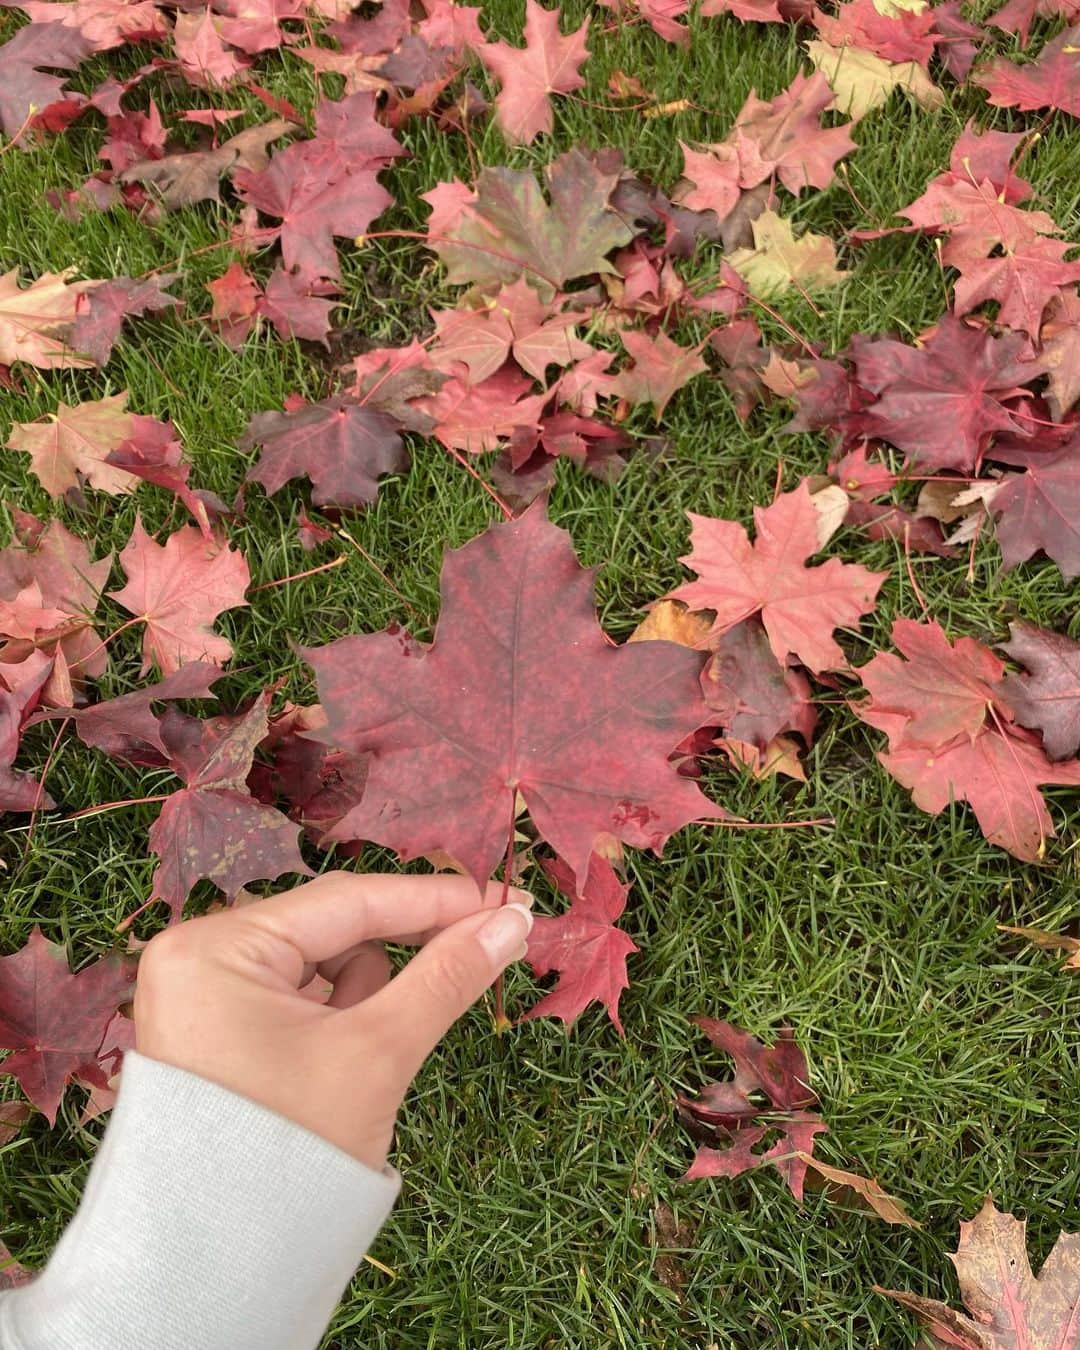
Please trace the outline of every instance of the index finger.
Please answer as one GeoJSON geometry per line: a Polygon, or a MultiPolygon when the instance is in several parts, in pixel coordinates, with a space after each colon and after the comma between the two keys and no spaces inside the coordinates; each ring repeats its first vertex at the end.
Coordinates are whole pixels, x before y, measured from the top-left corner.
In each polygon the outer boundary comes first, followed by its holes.
{"type": "MultiPolygon", "coordinates": [[[[240,914],[297,948],[306,963],[325,961],[361,941],[372,939],[393,940],[404,936],[443,928],[476,911],[498,907],[503,895],[503,883],[491,881],[482,893],[471,878],[449,873],[418,875],[386,874],[360,874],[338,871],[321,875],[289,891],[246,906],[240,914]]],[[[510,886],[506,899],[526,904],[527,893],[510,886]]]]}

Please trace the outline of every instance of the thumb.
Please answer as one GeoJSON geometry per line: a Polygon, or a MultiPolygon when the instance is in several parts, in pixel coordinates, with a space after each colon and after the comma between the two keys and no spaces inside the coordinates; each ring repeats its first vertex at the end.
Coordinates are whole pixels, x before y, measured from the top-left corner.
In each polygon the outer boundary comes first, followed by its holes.
{"type": "Polygon", "coordinates": [[[369,1016],[384,1018],[394,1027],[400,1062],[411,1077],[457,1019],[480,997],[506,967],[524,955],[533,917],[527,905],[511,902],[492,912],[479,912],[457,921],[433,938],[386,986],[363,1005],[369,1016]]]}

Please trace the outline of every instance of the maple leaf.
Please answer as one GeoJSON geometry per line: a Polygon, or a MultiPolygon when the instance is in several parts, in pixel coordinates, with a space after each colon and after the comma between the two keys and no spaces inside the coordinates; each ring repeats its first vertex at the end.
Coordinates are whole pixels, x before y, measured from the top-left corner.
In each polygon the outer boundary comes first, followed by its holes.
{"type": "Polygon", "coordinates": [[[817,721],[808,680],[802,672],[780,665],[772,650],[761,620],[755,617],[737,624],[722,635],[714,645],[714,654],[703,675],[703,687],[706,701],[717,715],[720,724],[736,739],[763,751],[786,731],[797,731],[809,746],[817,721]]]}
{"type": "Polygon", "coordinates": [[[79,297],[102,283],[89,280],[70,282],[74,268],[60,273],[45,273],[24,289],[19,286],[17,268],[0,276],[0,365],[9,366],[21,361],[44,369],[89,367],[94,363],[73,350],[67,343],[76,316],[79,297]]]}
{"type": "Polygon", "coordinates": [[[25,130],[31,117],[47,108],[62,96],[65,82],[61,77],[43,73],[43,69],[73,71],[96,49],[78,29],[51,23],[31,23],[0,46],[0,127],[10,139],[25,130]]]}
{"type": "Polygon", "coordinates": [[[1048,42],[1035,62],[1022,67],[1002,57],[996,58],[975,72],[971,81],[987,91],[989,104],[996,107],[1014,107],[1023,112],[1045,108],[1056,109],[1080,118],[1080,26],[1067,29],[1048,42]]]}
{"type": "Polygon", "coordinates": [[[1034,337],[1039,336],[1044,312],[1064,287],[1080,280],[1080,261],[1066,261],[1064,255],[1074,246],[1067,242],[1025,232],[1021,237],[1001,241],[1001,250],[988,257],[964,262],[954,291],[956,312],[964,315],[989,300],[997,301],[999,307],[994,321],[1000,326],[1025,332],[1034,337]]]}
{"type": "Polygon", "coordinates": [[[366,233],[372,221],[394,201],[376,177],[381,161],[374,165],[369,159],[342,160],[314,142],[299,142],[273,155],[267,168],[259,172],[239,167],[232,176],[238,195],[263,214],[281,218],[279,237],[285,267],[306,280],[339,279],[340,270],[333,238],[339,236],[355,238],[366,233]]]}
{"type": "Polygon", "coordinates": [[[98,677],[107,669],[107,650],[90,622],[111,569],[111,556],[92,563],[89,548],[55,519],[45,528],[32,516],[15,527],[19,543],[0,552],[0,596],[4,602],[16,602],[28,594],[36,595],[43,610],[54,612],[56,627],[34,628],[20,635],[30,641],[24,644],[10,637],[2,652],[4,662],[26,661],[32,654],[48,653],[54,660],[41,696],[48,702],[69,702],[85,676],[98,677]]]}
{"type": "Polygon", "coordinates": [[[632,367],[619,373],[612,385],[612,393],[633,403],[651,402],[657,419],[661,417],[672,395],[697,375],[708,372],[708,367],[701,356],[701,344],[692,348],[683,348],[661,331],[652,336],[639,330],[625,330],[621,335],[622,343],[635,363],[632,367]]]}
{"type": "Polygon", "coordinates": [[[1054,450],[1031,450],[994,448],[994,456],[1016,466],[1025,468],[1027,472],[1007,476],[993,494],[988,507],[996,518],[995,532],[1006,568],[1011,568],[1041,550],[1057,564],[1064,577],[1069,580],[1080,574],[1080,436],[1054,450]]]}
{"type": "Polygon", "coordinates": [[[322,342],[327,347],[330,324],[329,314],[342,302],[336,299],[325,299],[326,295],[335,288],[312,284],[278,266],[272,272],[257,307],[260,314],[271,322],[280,337],[322,342]]]}
{"type": "Polygon", "coordinates": [[[898,618],[893,622],[892,640],[906,660],[887,652],[878,652],[859,672],[864,686],[873,699],[874,709],[904,717],[903,743],[933,748],[962,734],[973,740],[983,731],[992,704],[1007,719],[1011,717],[1008,701],[1003,697],[1004,664],[983,644],[966,636],[951,642],[939,625],[898,618]]]}
{"type": "Polygon", "coordinates": [[[211,89],[223,87],[233,82],[242,75],[250,63],[229,47],[223,39],[224,20],[208,7],[177,13],[174,26],[174,43],[180,70],[187,82],[196,87],[211,89]]]}
{"type": "Polygon", "coordinates": [[[1010,641],[998,646],[1027,671],[1024,675],[1010,674],[1005,679],[1003,691],[1016,722],[1041,733],[1047,754],[1052,759],[1063,759],[1080,751],[1080,642],[1023,621],[1010,623],[1010,641]]]}
{"type": "Polygon", "coordinates": [[[890,62],[870,51],[854,46],[835,47],[820,39],[806,42],[806,53],[817,72],[825,78],[834,97],[832,106],[856,122],[886,102],[894,90],[898,88],[925,108],[935,109],[944,105],[944,97],[921,65],[914,61],[890,62]]]}
{"type": "Polygon", "coordinates": [[[849,418],[850,429],[858,435],[887,440],[907,455],[910,461],[930,470],[945,469],[968,472],[975,468],[994,431],[1013,430],[1025,435],[1025,429],[1004,402],[1022,395],[1020,360],[1028,342],[1022,334],[1007,333],[999,337],[967,326],[951,314],[944,315],[930,338],[916,348],[892,339],[869,339],[857,334],[850,347],[858,385],[878,400],[849,418]]]}
{"type": "Polygon", "coordinates": [[[852,47],[867,50],[892,63],[914,62],[927,67],[935,49],[935,12],[928,7],[886,14],[879,10],[874,0],[849,0],[838,5],[834,14],[818,11],[813,22],[821,38],[835,48],[852,47]]]}
{"type": "Polygon", "coordinates": [[[593,1000],[602,1003],[620,1035],[624,1035],[618,1008],[621,992],[630,986],[625,967],[628,956],[640,950],[629,936],[614,925],[625,909],[629,885],[620,882],[609,861],[593,853],[584,885],[578,886],[570,867],[560,859],[544,860],[544,871],[571,902],[569,908],[559,917],[537,916],[528,940],[527,960],[538,978],[557,970],[560,976],[557,985],[522,1016],[523,1021],[546,1015],[559,1018],[569,1026],[593,1000]]]}
{"type": "Polygon", "coordinates": [[[901,619],[894,624],[893,637],[901,651],[914,655],[904,666],[889,653],[880,652],[858,672],[872,695],[870,702],[852,708],[860,719],[888,735],[890,748],[877,756],[887,771],[912,793],[914,803],[935,816],[953,802],[970,803],[986,839],[1025,861],[1039,861],[1055,829],[1038,788],[1045,784],[1080,785],[1080,759],[1051,763],[1033,736],[1009,725],[1011,715],[1002,681],[1004,666],[984,647],[971,639],[961,639],[952,649],[936,624],[924,625],[901,619]]]}
{"type": "Polygon", "coordinates": [[[807,231],[796,240],[790,220],[766,209],[751,224],[755,246],[736,249],[727,256],[727,261],[744,280],[753,294],[766,298],[781,294],[794,285],[804,291],[817,290],[839,284],[846,274],[836,268],[835,246],[829,237],[807,231]]]}
{"type": "Polygon", "coordinates": [[[289,479],[306,476],[313,484],[312,501],[317,505],[348,507],[368,505],[377,498],[380,475],[406,471],[410,462],[395,422],[385,414],[339,396],[314,404],[307,404],[290,411],[256,413],[240,441],[241,450],[260,443],[263,448],[257,464],[247,473],[247,480],[261,483],[269,495],[277,492],[289,479]]]}
{"type": "Polygon", "coordinates": [[[486,44],[477,51],[482,61],[502,84],[495,101],[496,122],[507,140],[519,144],[530,144],[538,134],[551,132],[554,122],[550,93],[569,93],[585,85],[579,68],[590,55],[585,41],[589,26],[587,20],[572,34],[563,37],[559,28],[560,11],[547,9],[535,0],[526,0],[524,35],[526,47],[518,48],[503,42],[486,44]]]}
{"type": "Polygon", "coordinates": [[[1080,3],[1076,0],[1008,0],[987,21],[1002,31],[1018,34],[1022,46],[1027,45],[1031,25],[1036,17],[1051,19],[1062,16],[1070,26],[1080,22],[1080,3]]]}
{"type": "Polygon", "coordinates": [[[157,683],[96,704],[52,709],[36,714],[30,724],[46,720],[71,719],[81,741],[90,748],[98,749],[114,758],[145,767],[165,767],[169,762],[169,753],[161,734],[160,720],[153,710],[153,704],[174,700],[212,697],[212,686],[223,677],[220,668],[208,662],[190,662],[157,683]]]}
{"type": "Polygon", "coordinates": [[[1055,420],[1062,421],[1080,397],[1080,293],[1066,289],[1058,296],[1055,304],[1048,312],[1041,330],[1039,362],[1041,368],[1048,376],[1048,385],[1045,396],[1055,420]]]}
{"type": "Polygon", "coordinates": [[[690,42],[689,28],[676,21],[688,13],[690,0],[599,0],[600,4],[612,11],[624,21],[633,22],[635,14],[644,19],[663,40],[685,46],[690,42]]]}
{"type": "Polygon", "coordinates": [[[100,52],[132,42],[152,41],[167,36],[169,28],[166,18],[150,0],[66,0],[58,4],[50,0],[27,0],[18,6],[35,25],[61,26],[77,30],[96,52],[100,52]]]}
{"type": "Polygon", "coordinates": [[[961,1296],[971,1316],[959,1312],[942,1302],[897,1290],[875,1288],[916,1315],[930,1332],[935,1346],[975,1350],[1018,1350],[1023,1347],[1069,1350],[1075,1344],[1080,1235],[1061,1232],[1037,1279],[1032,1270],[1026,1248],[1026,1222],[996,1209],[989,1195],[973,1220],[960,1223],[960,1239],[956,1253],[950,1257],[958,1276],[961,1296]]]}
{"type": "Polygon", "coordinates": [[[164,675],[178,670],[185,662],[206,659],[221,665],[233,655],[230,641],[213,632],[211,625],[221,611],[247,605],[244,595],[251,578],[243,553],[217,541],[208,542],[195,527],[183,527],[170,535],[163,546],[153,541],[137,518],[131,538],[119,556],[128,581],[123,589],[109,593],[111,598],[146,625],[143,641],[143,675],[154,664],[164,675]]]}
{"type": "Polygon", "coordinates": [[[532,383],[509,363],[495,375],[475,386],[459,378],[448,378],[435,394],[414,400],[414,406],[432,419],[434,435],[449,448],[477,454],[497,449],[501,439],[509,438],[524,429],[534,431],[539,429],[541,415],[549,399],[548,393],[531,394],[532,383]]]}
{"type": "Polygon", "coordinates": [[[76,303],[76,316],[69,339],[72,347],[92,360],[95,365],[104,366],[108,361],[125,318],[159,311],[183,304],[180,299],[164,292],[176,280],[176,275],[167,273],[140,280],[123,277],[113,278],[80,295],[76,303]]]}
{"type": "Polygon", "coordinates": [[[8,449],[29,453],[32,471],[50,496],[59,497],[79,487],[82,479],[91,486],[111,494],[131,493],[138,485],[138,479],[108,463],[108,456],[133,434],[133,415],[126,410],[127,391],[100,400],[84,402],[73,406],[60,402],[56,412],[34,423],[15,423],[6,443],[8,449]]]}
{"type": "Polygon", "coordinates": [[[694,211],[712,210],[723,221],[738,204],[742,192],[741,167],[736,147],[723,143],[711,145],[704,151],[696,151],[680,140],[679,144],[683,155],[683,178],[689,186],[680,188],[675,195],[680,204],[694,211]]]}
{"type": "Polygon", "coordinates": [[[817,515],[805,480],[795,490],[780,495],[769,507],[753,509],[757,539],[752,545],[744,527],[733,521],[715,519],[690,513],[692,553],[680,560],[698,573],[698,579],[676,588],[670,598],[682,600],[692,608],[715,610],[712,632],[719,635],[759,612],[776,658],[784,665],[791,653],[813,672],[846,666],[846,657],[831,635],[836,626],[854,625],[873,608],[875,597],[886,575],[834,558],[811,568],[804,561],[819,549],[817,515]]]}
{"type": "Polygon", "coordinates": [[[64,948],[47,940],[36,925],[23,949],[0,959],[0,1047],[15,1052],[0,1064],[0,1073],[14,1076],[31,1102],[54,1124],[64,1088],[75,1075],[102,1086],[106,1085],[96,1057],[109,1022],[119,1006],[130,999],[135,978],[135,964],[115,956],[103,957],[72,975],[64,948]]]}
{"type": "Polygon", "coordinates": [[[812,1154],[816,1135],[827,1131],[827,1125],[815,1111],[819,1099],[809,1085],[806,1061],[789,1027],[781,1027],[775,1046],[769,1048],[755,1037],[725,1021],[696,1016],[691,1020],[704,1031],[710,1042],[735,1060],[736,1070],[733,1080],[709,1084],[696,1098],[677,1097],[680,1120],[702,1144],[682,1180],[714,1176],[734,1177],[761,1166],[775,1164],[797,1201],[801,1203],[807,1168],[799,1153],[812,1154]],[[753,1150],[770,1132],[780,1130],[782,1138],[760,1154],[753,1150]],[[769,1106],[761,1105],[761,1096],[768,1098],[769,1106]]]}
{"type": "Polygon", "coordinates": [[[151,898],[168,904],[173,922],[179,919],[190,889],[200,880],[211,880],[229,899],[252,880],[273,879],[285,872],[312,875],[297,849],[298,826],[275,809],[253,799],[246,785],[256,748],[267,735],[270,693],[263,693],[245,714],[199,720],[168,706],[160,721],[160,736],[172,769],[186,785],[169,797],[149,832],[150,848],[161,860],[154,874],[151,898]]]}
{"type": "Polygon", "coordinates": [[[261,293],[257,283],[239,262],[233,261],[223,275],[204,285],[212,298],[210,321],[223,342],[234,350],[238,350],[244,343],[257,322],[261,293]]]}
{"type": "Polygon", "coordinates": [[[397,630],[347,638],[304,654],[318,676],[320,701],[328,716],[327,742],[354,753],[373,752],[368,787],[360,804],[329,835],[333,839],[365,838],[395,848],[406,858],[444,849],[482,885],[506,850],[517,792],[524,798],[535,826],[583,883],[591,854],[604,837],[659,850],[671,833],[699,817],[717,817],[719,810],[668,762],[668,754],[706,718],[698,681],[701,656],[670,644],[609,645],[594,617],[592,576],[578,567],[567,534],[553,527],[538,504],[516,520],[497,525],[445,557],[441,582],[442,610],[432,648],[425,649],[397,630]]]}
{"type": "Polygon", "coordinates": [[[799,72],[788,88],[771,101],[762,101],[752,92],[736,118],[731,139],[739,149],[743,169],[742,186],[750,188],[774,173],[787,189],[796,195],[807,187],[825,188],[833,181],[837,161],[856,148],[847,126],[821,128],[819,115],[834,102],[832,92],[823,76],[816,72],[808,77],[799,72]],[[759,166],[757,174],[748,178],[745,169],[748,143],[759,166]]]}
{"type": "Polygon", "coordinates": [[[220,516],[228,513],[224,505],[213,493],[195,491],[188,484],[192,466],[183,461],[183,451],[172,424],[135,413],[132,417],[131,435],[107,456],[106,463],[129,474],[142,481],[150,482],[175,494],[193,516],[206,539],[212,539],[210,512],[220,516]]]}
{"type": "Polygon", "coordinates": [[[560,156],[545,171],[552,201],[549,206],[535,177],[529,172],[487,167],[479,175],[474,196],[465,189],[454,192],[451,203],[431,192],[423,198],[436,208],[429,223],[429,242],[447,268],[447,280],[453,284],[478,283],[485,288],[521,277],[547,297],[561,289],[568,280],[594,273],[610,273],[614,270],[606,255],[631,239],[636,231],[610,204],[619,179],[622,166],[605,168],[576,148],[560,156]]]}
{"type": "Polygon", "coordinates": [[[456,310],[432,311],[439,339],[435,355],[440,365],[449,374],[455,374],[452,363],[461,362],[468,368],[471,383],[480,383],[496,373],[511,353],[523,368],[542,382],[550,364],[564,367],[595,354],[592,347],[575,336],[574,330],[580,315],[554,313],[554,301],[546,303],[523,278],[504,286],[479,309],[467,311],[456,310]]]}
{"type": "Polygon", "coordinates": [[[140,160],[118,175],[121,182],[140,182],[155,188],[164,207],[169,210],[206,200],[220,201],[220,178],[240,169],[256,174],[266,169],[269,161],[268,148],[270,143],[292,133],[296,128],[285,118],[275,118],[263,124],[248,128],[214,148],[172,154],[159,159],[140,160]]]}
{"type": "Polygon", "coordinates": [[[19,666],[20,682],[12,688],[0,687],[0,811],[33,811],[41,808],[50,809],[56,804],[39,781],[30,774],[14,771],[11,766],[17,756],[22,730],[35,706],[52,667],[52,660],[43,652],[35,651],[19,666]]]}

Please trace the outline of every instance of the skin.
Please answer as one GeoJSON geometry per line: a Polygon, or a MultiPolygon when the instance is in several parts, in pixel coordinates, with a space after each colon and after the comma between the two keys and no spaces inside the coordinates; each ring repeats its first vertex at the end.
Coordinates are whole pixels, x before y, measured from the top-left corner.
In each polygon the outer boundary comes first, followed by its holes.
{"type": "Polygon", "coordinates": [[[385,1166],[397,1111],[414,1076],[441,1038],[510,963],[524,955],[533,897],[513,887],[501,909],[502,883],[490,883],[482,895],[470,879],[454,875],[404,876],[332,872],[272,898],[177,925],[156,936],[142,953],[135,1003],[137,1049],[145,1055],[200,1076],[277,1111],[377,1170],[385,1166]],[[419,952],[393,977],[383,942],[418,945],[419,952]],[[317,972],[334,987],[326,1004],[301,992],[317,972]]]}

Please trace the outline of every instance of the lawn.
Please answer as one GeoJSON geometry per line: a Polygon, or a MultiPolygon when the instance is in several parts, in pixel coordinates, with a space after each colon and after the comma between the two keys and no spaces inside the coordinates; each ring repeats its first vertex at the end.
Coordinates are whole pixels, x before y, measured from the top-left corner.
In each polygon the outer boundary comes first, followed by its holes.
{"type": "MultiPolygon", "coordinates": [[[[540,1018],[496,1038],[485,1007],[467,1017],[425,1069],[403,1114],[396,1146],[403,1198],[337,1314],[325,1344],[338,1347],[904,1347],[918,1343],[914,1321],[872,1290],[875,1284],[956,1299],[946,1252],[989,1190],[1000,1207],[1026,1214],[1035,1267],[1062,1228],[1078,1227],[1080,1070],[1074,1037],[1080,990],[1053,958],[998,933],[999,922],[1059,929],[1077,913],[1076,794],[1049,793],[1061,839],[1043,866],[1020,863],[984,840],[965,806],[927,817],[875,762],[881,739],[831,696],[822,698],[822,731],[807,757],[808,782],[759,781],[713,764],[707,790],[731,811],[756,823],[829,817],[832,827],[744,830],[688,826],[657,857],[630,851],[627,929],[640,948],[621,1007],[625,1038],[593,1007],[571,1029],[540,1018]],[[675,1119],[674,1100],[727,1068],[688,1019],[697,1013],[726,1018],[769,1041],[783,1022],[794,1027],[829,1125],[819,1156],[878,1178],[924,1226],[898,1229],[811,1192],[800,1210],[776,1172],[680,1184],[695,1146],[675,1119]],[[674,1208],[685,1245],[669,1251],[654,1219],[659,1202],[674,1208]]],[[[185,309],[129,330],[104,371],[25,371],[22,389],[0,391],[0,433],[68,402],[129,389],[134,410],[175,421],[194,467],[192,481],[232,502],[256,453],[236,449],[249,417],[297,392],[317,400],[334,387],[332,356],[264,330],[233,352],[199,318],[210,309],[204,285],[224,272],[236,201],[179,209],[157,229],[120,210],[69,220],[45,201],[46,190],[77,186],[96,165],[101,124],[91,117],[0,160],[0,262],[32,276],[73,266],[87,278],[175,269],[185,309]]],[[[537,169],[573,145],[620,148],[631,167],[671,189],[682,165],[677,142],[721,140],[751,89],[770,99],[801,69],[800,42],[790,27],[691,17],[687,49],[664,43],[645,24],[606,26],[607,12],[567,0],[563,30],[594,14],[582,97],[557,100],[555,132],[526,148],[508,146],[485,119],[464,138],[415,119],[397,133],[412,154],[383,176],[397,201],[378,229],[424,230],[422,193],[478,164],[537,169]],[[607,80],[616,69],[635,75],[661,103],[693,97],[693,106],[648,119],[613,104],[607,80]]],[[[725,383],[710,374],[680,390],[657,425],[646,404],[632,410],[630,431],[664,438],[662,455],[637,454],[614,485],[560,462],[549,511],[597,574],[598,611],[609,634],[624,640],[652,600],[686,578],[687,510],[749,522],[752,506],[770,501],[780,462],[786,488],[827,463],[826,436],[782,434],[791,409],[779,401],[741,421],[725,383]]],[[[947,287],[931,241],[905,234],[854,247],[844,232],[884,225],[941,170],[966,119],[1014,130],[1037,120],[987,108],[982,92],[945,82],[945,107],[931,114],[898,95],[858,124],[847,179],[787,204],[798,223],[837,239],[848,281],[810,302],[793,291],[775,304],[785,323],[831,352],[860,332],[914,337],[947,307],[947,287]]],[[[21,948],[35,923],[83,961],[115,944],[114,927],[146,898],[153,868],[145,838],[157,807],[136,805],[66,821],[79,808],[170,790],[66,737],[59,740],[47,782],[60,808],[34,824],[9,816],[2,846],[4,950],[21,948]]],[[[406,618],[398,595],[357,551],[339,568],[258,591],[218,623],[238,653],[218,692],[226,709],[280,679],[282,698],[313,702],[315,684],[292,644],[316,644],[406,618]]],[[[346,528],[423,618],[412,626],[429,638],[438,612],[441,555],[498,518],[490,498],[435,441],[412,437],[410,473],[385,481],[372,508],[346,516],[346,528]]],[[[0,1237],[24,1264],[42,1264],[76,1205],[103,1123],[80,1126],[81,1094],[70,1091],[55,1129],[38,1115],[0,1151],[0,1237]]],[[[995,642],[1015,615],[1080,637],[1075,592],[1045,560],[1004,572],[990,536],[967,558],[912,561],[927,608],[948,630],[995,642]]],[[[344,292],[334,358],[428,333],[427,307],[457,301],[432,254],[404,237],[341,245],[344,292]]],[[[318,566],[345,544],[306,555],[295,532],[306,489],[297,482],[271,499],[255,488],[227,532],[248,557],[254,587],[318,566]]],[[[102,555],[126,542],[137,500],[89,492],[81,505],[52,503],[15,453],[0,455],[4,500],[47,517],[57,514],[102,555]]],[[[1075,120],[1049,116],[1023,166],[1042,206],[1071,238],[1080,236],[1080,137],[1075,120]]],[[[842,557],[890,572],[874,617],[844,641],[855,664],[887,645],[894,616],[920,617],[901,546],[844,531],[833,544],[842,557]]],[[[318,95],[309,66],[274,52],[260,61],[261,82],[306,110],[318,95]]],[[[117,637],[100,698],[137,687],[137,633],[117,637]]],[[[136,504],[152,533],[183,518],[167,492],[142,487],[136,504]]],[[[483,6],[484,28],[519,41],[522,6],[502,0],[483,6]]],[[[77,75],[79,89],[146,59],[131,52],[97,58],[77,75]]],[[[55,733],[49,726],[27,733],[20,764],[41,769],[55,733]]],[[[509,1009],[524,1011],[536,988],[525,968],[508,977],[509,1009]]],[[[155,91],[167,123],[194,98],[163,85],[155,91]]],[[[226,97],[261,121],[266,110],[243,89],[226,97]]],[[[101,631],[117,628],[127,615],[103,601],[101,631]]],[[[395,867],[393,855],[370,848],[363,867],[395,867]]],[[[786,339],[780,324],[760,313],[765,338],[786,339]]],[[[557,903],[537,871],[541,907],[557,903]]]]}

